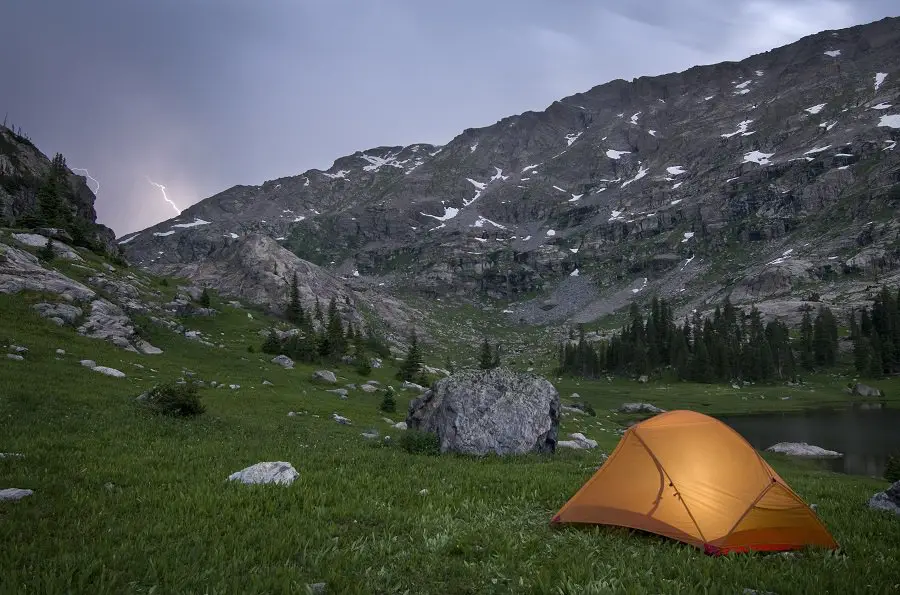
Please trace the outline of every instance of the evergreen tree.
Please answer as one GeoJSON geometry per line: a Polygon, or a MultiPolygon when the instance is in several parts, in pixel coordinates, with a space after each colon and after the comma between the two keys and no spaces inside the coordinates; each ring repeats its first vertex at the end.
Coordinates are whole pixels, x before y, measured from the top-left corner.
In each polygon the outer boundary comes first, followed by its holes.
{"type": "Polygon", "coordinates": [[[327,324],[325,334],[327,337],[327,353],[322,354],[337,360],[346,353],[346,339],[342,322],[336,304],[336,300],[333,296],[329,303],[327,318],[327,324]]]}
{"type": "Polygon", "coordinates": [[[314,319],[320,322],[323,322],[323,315],[320,303],[317,295],[316,297],[314,312],[314,319]]]}
{"type": "Polygon", "coordinates": [[[211,298],[207,287],[204,287],[199,300],[201,307],[206,308],[210,308],[211,304],[211,298]]]}
{"type": "Polygon", "coordinates": [[[410,335],[407,353],[405,359],[402,363],[397,375],[398,379],[405,381],[412,381],[416,378],[420,371],[422,363],[422,357],[419,349],[415,332],[410,335]]]}
{"type": "Polygon", "coordinates": [[[269,354],[278,354],[281,350],[281,343],[278,338],[274,329],[271,329],[261,348],[262,352],[269,354]]]}
{"type": "Polygon", "coordinates": [[[800,362],[803,368],[807,370],[812,370],[814,365],[814,334],[812,322],[810,314],[807,309],[803,315],[800,330],[800,362]]]}
{"type": "Polygon", "coordinates": [[[379,408],[383,412],[388,413],[392,413],[396,411],[396,403],[394,391],[393,387],[389,386],[385,389],[382,401],[379,408]]]}
{"type": "Polygon", "coordinates": [[[367,354],[361,351],[358,351],[356,357],[357,361],[357,365],[356,370],[359,375],[364,376],[369,376],[372,370],[371,363],[370,359],[367,354]]]}
{"type": "Polygon", "coordinates": [[[484,370],[492,369],[494,366],[494,355],[490,344],[486,338],[484,338],[481,348],[479,364],[481,369],[484,370]]]}
{"type": "Polygon", "coordinates": [[[55,257],[55,252],[53,246],[52,239],[48,238],[46,243],[38,250],[38,257],[42,260],[46,262],[52,262],[55,257]]]}
{"type": "Polygon", "coordinates": [[[300,327],[304,321],[304,314],[300,300],[298,278],[296,272],[292,279],[289,291],[289,299],[286,311],[286,316],[287,320],[300,327]]]}

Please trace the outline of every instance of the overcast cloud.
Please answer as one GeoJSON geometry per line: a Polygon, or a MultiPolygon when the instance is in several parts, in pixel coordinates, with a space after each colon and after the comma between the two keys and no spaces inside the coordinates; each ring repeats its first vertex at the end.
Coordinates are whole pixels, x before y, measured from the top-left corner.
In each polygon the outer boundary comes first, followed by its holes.
{"type": "Polygon", "coordinates": [[[894,0],[454,0],[33,0],[5,2],[0,50],[0,109],[46,153],[63,152],[71,167],[87,168],[101,183],[97,204],[99,219],[121,235],[153,224],[176,214],[147,178],[168,186],[168,196],[182,208],[236,184],[253,184],[315,168],[327,169],[336,157],[376,146],[447,142],[464,129],[489,125],[506,116],[548,106],[551,102],[611,80],[683,70],[693,65],[740,59],[819,31],[865,23],[900,13],[894,0]]]}

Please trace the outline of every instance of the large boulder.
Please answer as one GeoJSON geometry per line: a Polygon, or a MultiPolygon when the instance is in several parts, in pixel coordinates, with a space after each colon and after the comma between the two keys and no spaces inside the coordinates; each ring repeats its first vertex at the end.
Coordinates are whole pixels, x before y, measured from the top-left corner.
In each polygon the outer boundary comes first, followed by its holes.
{"type": "Polygon", "coordinates": [[[275,462],[261,462],[229,475],[228,480],[233,481],[238,481],[244,484],[269,484],[273,483],[286,486],[290,485],[299,475],[295,468],[288,462],[279,461],[275,462]]]}
{"type": "Polygon", "coordinates": [[[453,452],[477,455],[495,453],[500,455],[554,452],[557,440],[560,404],[558,392],[549,381],[537,375],[496,368],[488,371],[466,371],[438,380],[431,389],[410,403],[406,423],[408,428],[437,434],[442,452],[453,452]]]}
{"type": "Polygon", "coordinates": [[[657,414],[665,412],[665,410],[648,403],[624,403],[618,408],[618,412],[623,413],[646,413],[657,414]]]}
{"type": "Polygon", "coordinates": [[[882,397],[882,394],[880,390],[862,383],[858,383],[853,386],[852,393],[854,395],[865,397],[882,397]]]}
{"type": "Polygon", "coordinates": [[[781,442],[767,448],[766,451],[791,456],[819,458],[834,458],[844,456],[840,452],[829,450],[813,445],[807,443],[781,442]]]}
{"type": "Polygon", "coordinates": [[[867,505],[873,509],[892,512],[897,515],[900,515],[900,481],[897,481],[883,492],[879,492],[872,496],[867,505]]]}

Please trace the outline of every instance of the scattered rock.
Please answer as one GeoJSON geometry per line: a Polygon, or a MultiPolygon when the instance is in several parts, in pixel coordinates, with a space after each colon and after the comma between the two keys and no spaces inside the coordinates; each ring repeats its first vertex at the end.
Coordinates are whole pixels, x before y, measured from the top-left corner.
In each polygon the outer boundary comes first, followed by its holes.
{"type": "Polygon", "coordinates": [[[582,433],[573,433],[569,435],[570,440],[561,441],[557,442],[557,447],[569,448],[583,450],[596,448],[598,444],[596,441],[586,438],[582,433]]]}
{"type": "Polygon", "coordinates": [[[293,360],[285,355],[278,355],[271,360],[272,363],[279,365],[286,369],[292,369],[294,365],[293,360]]]}
{"type": "Polygon", "coordinates": [[[882,393],[879,389],[872,387],[862,383],[858,383],[853,386],[852,393],[854,395],[865,397],[881,397],[882,393]]]}
{"type": "Polygon", "coordinates": [[[345,397],[349,394],[348,393],[347,389],[339,388],[337,389],[332,389],[324,391],[327,392],[340,395],[341,397],[345,397]]]}
{"type": "Polygon", "coordinates": [[[582,415],[589,415],[582,409],[577,407],[566,405],[561,405],[560,409],[562,412],[571,413],[582,415]]]}
{"type": "Polygon", "coordinates": [[[228,385],[231,390],[235,390],[240,389],[240,385],[236,384],[231,384],[229,385],[228,385]]]}
{"type": "Polygon", "coordinates": [[[85,367],[93,369],[97,366],[97,364],[94,360],[90,360],[84,359],[86,360],[80,360],[80,364],[85,367]]]}
{"type": "Polygon", "coordinates": [[[66,351],[63,349],[56,349],[55,351],[56,355],[62,356],[66,355],[66,351]]]}
{"type": "Polygon", "coordinates": [[[360,387],[362,391],[369,393],[377,392],[378,388],[376,386],[366,383],[368,384],[364,384],[360,387]]]}
{"type": "Polygon", "coordinates": [[[415,390],[419,392],[426,392],[428,389],[418,384],[408,381],[404,381],[400,388],[407,390],[415,390]]]}
{"type": "Polygon", "coordinates": [[[332,418],[338,423],[344,425],[352,425],[352,424],[351,420],[336,413],[332,413],[332,418]]]}
{"type": "Polygon", "coordinates": [[[9,351],[13,353],[20,354],[26,353],[29,351],[27,347],[20,346],[16,345],[10,345],[9,347],[9,351]]]}
{"type": "Polygon", "coordinates": [[[869,507],[876,510],[882,510],[894,513],[896,515],[900,515],[900,481],[897,481],[884,491],[874,494],[868,502],[869,507]]]}
{"type": "Polygon", "coordinates": [[[497,368],[486,371],[465,371],[437,381],[432,389],[410,403],[406,423],[409,428],[436,433],[440,441],[441,451],[480,455],[494,453],[502,455],[535,452],[551,452],[555,449],[559,422],[559,394],[550,382],[536,375],[514,372],[504,368],[497,368]]]}
{"type": "Polygon", "coordinates": [[[333,372],[326,370],[318,370],[312,374],[312,380],[317,381],[324,382],[333,384],[337,382],[336,376],[333,372]]]}
{"type": "Polygon", "coordinates": [[[14,488],[0,489],[0,501],[17,501],[33,494],[33,491],[29,489],[14,488]]]}
{"type": "Polygon", "coordinates": [[[371,358],[370,362],[370,366],[374,369],[379,369],[383,367],[383,361],[379,358],[371,358]]]}
{"type": "Polygon", "coordinates": [[[274,483],[287,486],[291,484],[300,475],[289,462],[261,462],[229,475],[228,480],[235,481],[239,481],[245,484],[265,484],[274,483]]]}
{"type": "Polygon", "coordinates": [[[641,383],[646,383],[650,380],[649,379],[647,375],[642,375],[638,378],[638,382],[641,383]]]}
{"type": "Polygon", "coordinates": [[[325,595],[327,586],[327,583],[323,582],[315,583],[308,585],[309,595],[325,595]]]}
{"type": "Polygon", "coordinates": [[[116,369],[104,366],[96,366],[90,367],[93,371],[101,373],[105,375],[117,378],[123,378],[127,376],[124,373],[116,369]]]}
{"type": "Polygon", "coordinates": [[[383,417],[382,420],[389,425],[393,426],[396,422],[395,423],[392,419],[385,417],[383,417]]]}
{"type": "Polygon", "coordinates": [[[766,451],[776,453],[792,456],[825,458],[840,457],[844,455],[838,452],[825,449],[814,445],[810,445],[804,442],[800,443],[788,442],[781,442],[767,448],[766,451]]]}
{"type": "Polygon", "coordinates": [[[24,361],[24,357],[20,355],[9,353],[6,355],[7,359],[8,359],[16,361],[24,361]]]}
{"type": "Polygon", "coordinates": [[[406,430],[408,429],[407,424],[406,422],[402,421],[392,425],[392,427],[398,430],[406,430]]]}
{"type": "Polygon", "coordinates": [[[572,393],[570,397],[572,399],[579,399],[582,397],[577,393],[572,393]]]}
{"type": "Polygon", "coordinates": [[[379,438],[380,434],[376,429],[371,429],[364,432],[361,434],[364,438],[369,439],[375,439],[379,438]]]}
{"type": "Polygon", "coordinates": [[[23,459],[24,455],[20,453],[0,453],[0,459],[23,459]]]}
{"type": "Polygon", "coordinates": [[[273,386],[273,383],[267,380],[265,380],[262,382],[263,386],[273,386]]]}
{"type": "Polygon", "coordinates": [[[665,410],[648,403],[624,403],[618,408],[618,412],[623,413],[648,413],[657,414],[665,412],[665,410]]]}

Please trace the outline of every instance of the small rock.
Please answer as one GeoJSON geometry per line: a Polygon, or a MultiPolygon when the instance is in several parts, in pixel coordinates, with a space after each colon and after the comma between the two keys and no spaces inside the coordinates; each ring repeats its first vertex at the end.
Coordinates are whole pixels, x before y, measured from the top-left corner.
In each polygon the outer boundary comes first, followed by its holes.
{"type": "Polygon", "coordinates": [[[641,383],[646,383],[650,380],[649,379],[647,375],[642,375],[638,378],[638,382],[641,383]]]}
{"type": "Polygon", "coordinates": [[[424,496],[428,495],[429,494],[429,490],[426,488],[421,490],[420,489],[419,495],[424,496]]]}
{"type": "Polygon", "coordinates": [[[731,387],[736,390],[740,390],[741,388],[741,386],[735,383],[732,383],[731,387]]]}
{"type": "Polygon", "coordinates": [[[62,349],[56,349],[55,351],[56,355],[63,356],[66,354],[66,351],[62,349]]]}
{"type": "Polygon", "coordinates": [[[14,488],[0,489],[0,501],[17,501],[33,494],[33,491],[29,489],[14,488]]]}
{"type": "Polygon", "coordinates": [[[22,346],[14,345],[10,345],[9,350],[14,353],[23,354],[21,353],[26,353],[29,351],[28,348],[22,346]]]}
{"type": "Polygon", "coordinates": [[[297,413],[293,411],[291,411],[287,414],[289,417],[293,417],[297,415],[297,413]]]}
{"type": "Polygon", "coordinates": [[[569,435],[570,440],[560,441],[557,442],[557,447],[570,448],[580,450],[592,449],[597,447],[598,443],[595,441],[586,437],[580,433],[573,433],[569,435]]]}
{"type": "Polygon", "coordinates": [[[371,429],[364,432],[361,434],[364,438],[369,439],[377,439],[380,435],[380,433],[375,429],[371,429]]]}
{"type": "Polygon", "coordinates": [[[10,353],[6,355],[7,359],[17,361],[24,361],[24,357],[20,355],[10,353]]]}
{"type": "Polygon", "coordinates": [[[582,397],[577,393],[572,393],[570,397],[572,399],[579,399],[582,397]]]}
{"type": "Polygon", "coordinates": [[[332,389],[324,391],[327,392],[340,395],[341,397],[345,397],[349,394],[348,393],[347,389],[339,388],[337,389],[332,389]]]}
{"type": "Polygon", "coordinates": [[[385,417],[383,417],[382,420],[389,425],[393,426],[397,422],[395,422],[389,418],[385,417]]]}
{"type": "Polygon", "coordinates": [[[236,384],[230,384],[229,387],[231,390],[235,390],[240,389],[240,385],[236,384]]]}
{"type": "Polygon", "coordinates": [[[124,373],[116,369],[104,366],[96,366],[89,368],[93,370],[93,371],[101,373],[108,376],[118,378],[123,378],[127,376],[124,373]]]}
{"type": "Polygon", "coordinates": [[[308,589],[309,595],[324,595],[326,592],[327,583],[323,582],[315,583],[308,585],[308,589]]]}
{"type": "Polygon", "coordinates": [[[279,365],[286,369],[291,369],[295,366],[293,360],[285,355],[278,355],[270,361],[273,363],[279,365]]]}
{"type": "Polygon", "coordinates": [[[407,381],[404,381],[401,386],[403,389],[414,390],[423,393],[428,391],[428,389],[418,384],[407,381]]]}
{"type": "Polygon", "coordinates": [[[333,372],[326,370],[319,370],[313,373],[312,378],[314,380],[333,384],[337,382],[336,376],[333,372]]]}
{"type": "Polygon", "coordinates": [[[273,383],[267,380],[264,380],[262,384],[265,386],[273,386],[273,383]]]}
{"type": "Polygon", "coordinates": [[[332,416],[334,420],[335,421],[340,424],[345,425],[352,425],[352,421],[347,418],[337,414],[338,413],[333,413],[332,416]]]}
{"type": "Polygon", "coordinates": [[[881,397],[882,395],[881,391],[878,389],[861,383],[857,383],[853,388],[852,394],[865,397],[881,397]]]}
{"type": "Polygon", "coordinates": [[[818,446],[808,444],[804,442],[800,443],[788,442],[781,442],[767,448],[766,451],[791,456],[822,458],[840,457],[844,455],[838,452],[825,449],[818,446]]]}
{"type": "Polygon", "coordinates": [[[231,481],[239,481],[245,484],[265,484],[274,483],[287,486],[291,484],[300,475],[289,462],[277,462],[261,462],[234,473],[230,475],[227,479],[231,481]]]}
{"type": "Polygon", "coordinates": [[[7,459],[5,458],[14,459],[23,459],[24,455],[20,453],[0,453],[0,459],[7,459]]]}
{"type": "Polygon", "coordinates": [[[362,391],[369,393],[377,392],[377,387],[371,384],[366,383],[368,384],[364,384],[360,387],[362,391]]]}
{"type": "Polygon", "coordinates": [[[407,430],[407,424],[404,420],[393,425],[392,427],[399,430],[407,430]]]}
{"type": "Polygon", "coordinates": [[[79,362],[82,366],[93,369],[97,366],[96,362],[93,360],[82,360],[79,362]]]}
{"type": "Polygon", "coordinates": [[[874,494],[868,502],[868,506],[873,509],[891,512],[896,515],[900,515],[900,481],[897,481],[884,491],[874,494]]]}
{"type": "Polygon", "coordinates": [[[665,410],[648,403],[625,403],[618,408],[618,412],[623,413],[648,413],[657,414],[665,412],[665,410]]]}

